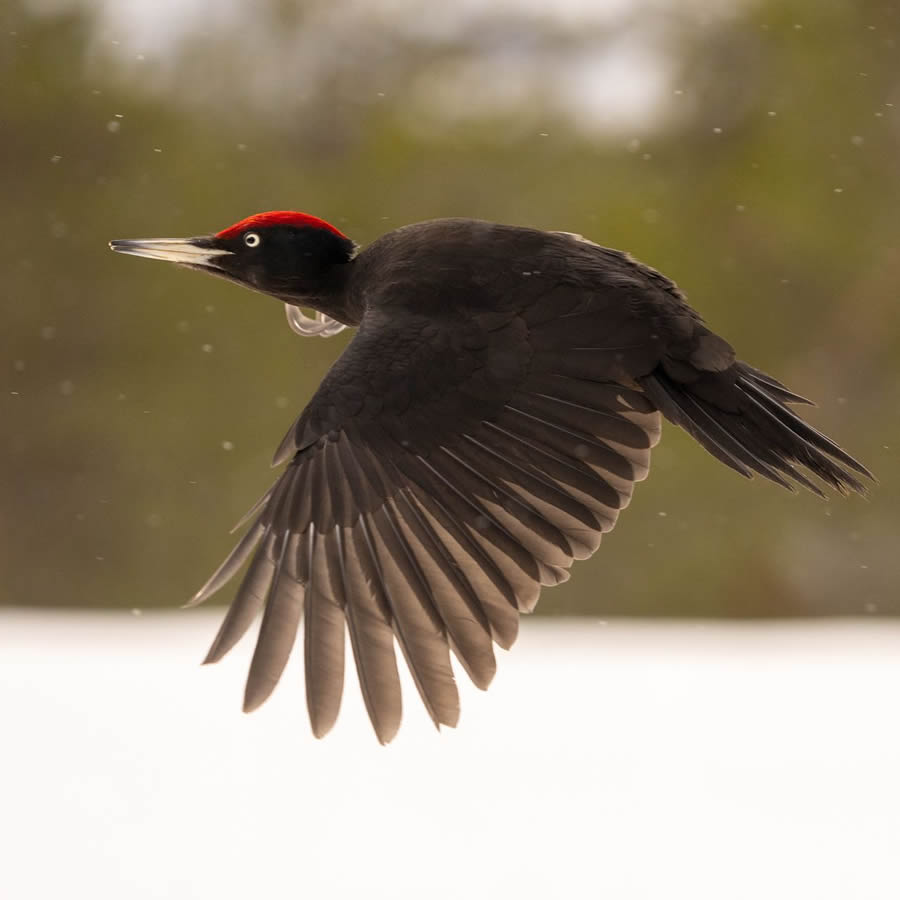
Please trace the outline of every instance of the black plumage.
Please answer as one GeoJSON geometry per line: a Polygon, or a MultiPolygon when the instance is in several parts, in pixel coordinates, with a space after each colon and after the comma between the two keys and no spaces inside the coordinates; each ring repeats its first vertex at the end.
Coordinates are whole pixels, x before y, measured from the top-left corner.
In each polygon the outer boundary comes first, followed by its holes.
{"type": "Polygon", "coordinates": [[[245,709],[254,709],[270,695],[284,668],[303,617],[307,703],[314,734],[325,735],[337,718],[343,685],[345,631],[349,637],[366,707],[380,742],[390,741],[400,724],[401,702],[395,647],[399,646],[432,721],[454,726],[460,713],[451,650],[475,685],[486,689],[495,672],[494,643],[507,649],[516,639],[519,614],[534,609],[541,588],[566,581],[572,561],[592,555],[649,469],[650,451],[660,437],[660,414],[687,430],[715,457],[746,477],[756,473],[789,489],[794,482],[822,495],[819,481],[841,493],[864,491],[865,467],[795,414],[787,405],[809,402],[736,357],[730,344],[710,331],[670,280],[626,255],[571,235],[458,219],[421,223],[388,233],[357,255],[353,243],[322,221],[294,212],[254,216],[214,236],[177,242],[114,242],[114,249],[202,268],[359,329],[274,455],[286,468],[249,516],[252,523],[231,554],[191,602],[202,603],[250,562],[206,661],[218,661],[263,613],[246,689],[245,709]]]}

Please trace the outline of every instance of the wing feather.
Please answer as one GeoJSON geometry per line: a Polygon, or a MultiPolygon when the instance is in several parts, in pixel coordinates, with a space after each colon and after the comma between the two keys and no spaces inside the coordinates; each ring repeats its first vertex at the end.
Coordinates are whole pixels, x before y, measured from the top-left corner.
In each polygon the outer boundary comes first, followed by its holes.
{"type": "Polygon", "coordinates": [[[295,640],[303,608],[304,587],[289,577],[281,564],[288,543],[285,536],[276,574],[271,583],[265,603],[265,608],[245,688],[244,711],[249,712],[257,708],[270,696],[283,672],[295,640]]]}
{"type": "Polygon", "coordinates": [[[330,591],[328,566],[326,556],[326,536],[320,534],[312,522],[308,529],[307,542],[310,575],[306,590],[306,615],[304,631],[304,652],[307,707],[313,734],[321,738],[333,727],[339,711],[343,689],[344,667],[344,613],[330,591]]]}

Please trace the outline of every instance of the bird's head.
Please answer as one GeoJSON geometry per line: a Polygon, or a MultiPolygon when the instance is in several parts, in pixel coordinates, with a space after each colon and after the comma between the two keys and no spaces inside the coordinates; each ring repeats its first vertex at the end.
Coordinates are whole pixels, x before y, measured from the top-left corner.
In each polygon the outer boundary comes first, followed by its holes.
{"type": "MultiPolygon", "coordinates": [[[[311,306],[321,310],[343,281],[343,272],[357,252],[356,244],[326,221],[304,213],[289,211],[273,211],[253,215],[211,235],[187,238],[166,238],[110,241],[110,248],[117,252],[172,262],[181,266],[210,273],[275,297],[293,306],[311,306]]],[[[328,308],[321,311],[333,314],[335,310],[328,308]]]]}

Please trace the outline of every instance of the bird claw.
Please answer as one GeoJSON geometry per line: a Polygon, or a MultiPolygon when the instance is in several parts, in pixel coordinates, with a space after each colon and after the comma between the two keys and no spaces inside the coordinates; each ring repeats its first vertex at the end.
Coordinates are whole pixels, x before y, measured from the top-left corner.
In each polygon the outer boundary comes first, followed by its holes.
{"type": "Polygon", "coordinates": [[[330,337],[344,330],[347,326],[316,310],[315,318],[308,317],[300,308],[291,305],[285,304],[285,311],[288,324],[294,332],[302,336],[313,336],[330,337]]]}

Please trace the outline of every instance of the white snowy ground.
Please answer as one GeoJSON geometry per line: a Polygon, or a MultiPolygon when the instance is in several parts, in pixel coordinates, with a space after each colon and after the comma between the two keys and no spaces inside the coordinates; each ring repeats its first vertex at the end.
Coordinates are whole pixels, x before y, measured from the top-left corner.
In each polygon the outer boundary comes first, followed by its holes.
{"type": "Polygon", "coordinates": [[[352,676],[338,727],[321,743],[308,734],[298,658],[270,703],[250,717],[238,709],[249,646],[215,667],[198,667],[221,610],[140,615],[36,613],[0,610],[0,896],[1,900],[192,898],[570,898],[730,900],[896,900],[900,893],[900,626],[873,622],[766,626],[526,621],[518,646],[502,656],[495,684],[487,695],[464,686],[460,729],[435,733],[409,689],[404,726],[394,744],[382,749],[371,735],[352,676]]]}

